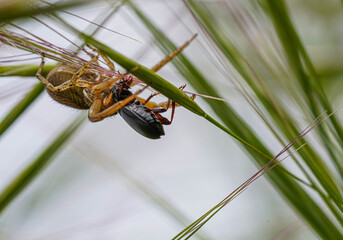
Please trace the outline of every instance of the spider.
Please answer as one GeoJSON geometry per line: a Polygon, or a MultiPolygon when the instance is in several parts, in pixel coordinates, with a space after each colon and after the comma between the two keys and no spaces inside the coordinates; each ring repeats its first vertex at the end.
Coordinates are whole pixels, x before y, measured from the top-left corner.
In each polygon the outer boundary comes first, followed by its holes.
{"type": "MultiPolygon", "coordinates": [[[[134,93],[129,90],[133,83],[132,76],[127,76],[123,74],[115,78],[88,70],[93,63],[98,64],[98,58],[101,56],[105,61],[110,69],[114,71],[114,65],[106,56],[91,46],[87,46],[97,53],[91,60],[81,67],[75,64],[69,63],[61,63],[48,73],[45,79],[41,74],[45,61],[45,57],[43,53],[42,60],[36,76],[45,86],[47,91],[51,98],[60,103],[67,106],[78,109],[88,109],[88,117],[91,122],[96,122],[119,113],[128,124],[136,131],[147,138],[154,139],[159,139],[164,133],[163,125],[167,125],[171,124],[174,116],[175,106],[179,105],[170,100],[160,103],[151,102],[150,99],[159,93],[153,94],[146,100],[137,96],[149,86],[146,86],[134,93]],[[166,111],[172,107],[171,121],[159,114],[166,111]]],[[[156,72],[186,47],[197,36],[195,35],[178,49],[166,57],[152,68],[150,69],[156,72]]],[[[194,99],[195,95],[191,97],[194,99]]]]}

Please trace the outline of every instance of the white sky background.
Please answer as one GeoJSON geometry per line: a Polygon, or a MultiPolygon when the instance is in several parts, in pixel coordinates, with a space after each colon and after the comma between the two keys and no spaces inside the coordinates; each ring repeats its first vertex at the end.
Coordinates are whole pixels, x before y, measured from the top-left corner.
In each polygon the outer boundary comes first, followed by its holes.
{"type": "MultiPolygon", "coordinates": [[[[232,138],[203,119],[182,108],[177,108],[173,125],[165,127],[166,135],[156,141],[147,139],[137,134],[118,116],[96,123],[85,123],[68,144],[38,178],[34,180],[0,216],[0,238],[18,240],[27,239],[121,239],[170,239],[185,228],[133,184],[118,170],[119,166],[139,183],[147,186],[164,198],[187,217],[190,224],[216,204],[257,171],[255,167],[240,149],[232,138]]],[[[296,228],[302,228],[294,239],[304,239],[312,234],[306,231],[289,208],[266,180],[262,177],[206,224],[200,232],[213,239],[270,239],[291,225],[296,228]]],[[[2,189],[44,149],[64,127],[68,125],[80,112],[57,104],[45,92],[0,139],[0,189],[2,189]]],[[[121,9],[125,14],[119,13],[108,23],[106,27],[136,38],[143,43],[136,42],[103,30],[96,38],[128,56],[134,58],[136,53],[149,44],[149,36],[133,27],[134,21],[127,21],[127,14],[134,16],[126,9],[121,9]]],[[[215,69],[199,49],[200,38],[185,50],[185,54],[196,61],[197,66],[201,69],[206,69],[206,74],[223,87],[220,91],[231,91],[233,96],[229,100],[245,119],[255,122],[256,131],[266,135],[266,141],[273,139],[265,133],[262,125],[247,105],[215,69]]],[[[190,38],[192,33],[187,32],[182,24],[175,20],[169,8],[179,10],[182,6],[176,2],[166,5],[161,1],[146,1],[141,7],[156,22],[161,26],[175,25],[168,29],[168,35],[179,45],[190,38]]],[[[41,37],[60,46],[67,47],[68,43],[40,24],[30,20],[19,24],[41,37]]],[[[178,87],[184,83],[170,64],[158,73],[178,87]]],[[[91,20],[105,8],[100,4],[92,7],[69,11],[91,20]]],[[[164,57],[155,47],[149,51],[140,61],[146,66],[152,66],[164,57]]],[[[0,118],[3,118],[23,95],[19,94],[8,101],[0,100],[0,118]]],[[[12,78],[8,80],[1,79],[1,84],[29,82],[33,85],[38,81],[34,78],[29,79],[12,78]]],[[[66,21],[72,22],[82,30],[89,24],[74,17],[63,15],[66,21]]],[[[195,99],[205,111],[213,115],[201,99],[195,99]]],[[[184,19],[190,19],[185,12],[184,19]]],[[[191,23],[187,22],[191,28],[195,30],[191,23]]],[[[188,85],[187,90],[192,91],[188,85]]]]}

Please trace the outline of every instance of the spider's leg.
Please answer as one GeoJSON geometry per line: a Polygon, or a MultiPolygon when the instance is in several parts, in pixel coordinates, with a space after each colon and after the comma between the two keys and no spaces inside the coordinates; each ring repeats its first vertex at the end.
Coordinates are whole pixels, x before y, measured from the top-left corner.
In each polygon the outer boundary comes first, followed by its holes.
{"type": "Polygon", "coordinates": [[[80,80],[79,79],[84,73],[92,64],[98,60],[99,56],[99,54],[95,56],[88,62],[83,66],[75,73],[70,81],[72,82],[72,84],[82,87],[82,86],[79,85],[82,83],[86,82],[88,81],[80,80]]]}
{"type": "Polygon", "coordinates": [[[106,89],[108,89],[112,88],[114,84],[118,81],[122,79],[128,74],[138,69],[140,67],[138,66],[135,67],[129,71],[123,74],[122,74],[115,78],[111,79],[108,80],[93,86],[91,90],[91,93],[95,95],[98,94],[106,89]]]}
{"type": "Polygon", "coordinates": [[[42,56],[42,60],[39,68],[36,74],[36,76],[50,91],[55,92],[59,92],[64,91],[72,87],[76,86],[80,87],[89,88],[94,85],[93,84],[93,83],[88,81],[79,79],[80,77],[87,69],[98,57],[98,56],[94,57],[93,59],[88,62],[75,73],[71,80],[69,80],[57,86],[52,85],[48,80],[41,75],[41,70],[42,72],[45,62],[45,58],[43,54],[42,56]]]}
{"type": "MultiPolygon", "coordinates": [[[[123,74],[115,78],[102,83],[96,85],[92,88],[92,92],[93,94],[97,94],[101,92],[105,89],[107,89],[113,87],[113,84],[121,79],[126,75],[137,70],[139,67],[138,65],[130,70],[123,74]]],[[[194,35],[191,39],[186,42],[178,49],[166,57],[161,61],[151,68],[152,71],[156,72],[171,60],[194,40],[197,35],[194,35]]],[[[106,60],[107,57],[104,58],[104,54],[103,54],[98,50],[90,46],[89,47],[100,54],[108,64],[109,64],[106,60]]],[[[108,61],[110,62],[109,58],[108,61]]]]}
{"type": "Polygon", "coordinates": [[[191,39],[186,42],[179,48],[175,51],[169,55],[167,56],[153,67],[150,69],[155,72],[156,72],[160,69],[166,64],[170,61],[185,48],[196,38],[197,34],[195,34],[191,39]]]}
{"type": "Polygon", "coordinates": [[[125,99],[115,103],[109,107],[102,111],[101,110],[103,102],[104,97],[100,95],[100,96],[95,98],[91,107],[89,111],[89,115],[88,116],[90,121],[94,122],[103,120],[105,118],[113,115],[130,102],[135,99],[137,95],[147,88],[147,86],[146,86],[125,99]]]}
{"type": "Polygon", "coordinates": [[[87,43],[87,47],[88,47],[94,51],[95,52],[99,54],[101,54],[99,55],[103,58],[110,69],[110,70],[115,71],[115,68],[113,63],[107,56],[102,53],[97,49],[88,44],[87,43]]]}
{"type": "Polygon", "coordinates": [[[42,58],[40,66],[36,74],[36,76],[46,87],[47,88],[51,91],[56,91],[54,86],[49,82],[48,81],[46,78],[41,75],[41,73],[43,69],[45,62],[45,57],[43,53],[41,56],[41,58],[42,58]]]}

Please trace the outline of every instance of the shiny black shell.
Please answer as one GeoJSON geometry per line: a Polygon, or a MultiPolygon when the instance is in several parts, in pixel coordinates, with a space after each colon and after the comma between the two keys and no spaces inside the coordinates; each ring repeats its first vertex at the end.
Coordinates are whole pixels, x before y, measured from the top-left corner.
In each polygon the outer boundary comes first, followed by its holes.
{"type": "Polygon", "coordinates": [[[127,105],[120,110],[119,109],[119,113],[122,117],[135,131],[144,136],[151,139],[159,139],[163,135],[165,135],[164,131],[163,126],[159,120],[151,110],[146,107],[136,100],[135,102],[127,105]]]}
{"type": "MultiPolygon", "coordinates": [[[[151,139],[159,139],[163,135],[165,135],[162,123],[160,121],[152,111],[137,100],[133,100],[125,106],[118,111],[122,117],[135,131],[144,136],[151,139]]],[[[125,82],[121,82],[112,88],[114,102],[117,102],[123,100],[132,95],[131,91],[128,89],[130,88],[125,82]]]]}

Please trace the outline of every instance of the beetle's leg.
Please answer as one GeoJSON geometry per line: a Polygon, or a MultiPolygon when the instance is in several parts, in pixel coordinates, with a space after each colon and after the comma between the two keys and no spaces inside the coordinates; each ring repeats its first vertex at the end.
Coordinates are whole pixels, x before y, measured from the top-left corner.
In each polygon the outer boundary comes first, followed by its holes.
{"type": "Polygon", "coordinates": [[[163,125],[170,125],[172,123],[174,116],[175,111],[176,103],[172,101],[170,105],[170,102],[168,103],[167,108],[160,107],[156,108],[150,109],[160,121],[163,125]],[[171,119],[169,120],[161,115],[159,114],[165,112],[166,112],[170,106],[171,104],[172,111],[171,115],[171,119]]]}
{"type": "MultiPolygon", "coordinates": [[[[163,125],[169,125],[172,123],[174,116],[175,111],[175,107],[180,106],[179,104],[169,99],[165,102],[159,103],[150,102],[150,99],[160,93],[155,93],[148,97],[148,99],[144,101],[144,105],[150,109],[153,112],[163,125]],[[169,120],[161,115],[159,114],[165,112],[170,108],[172,108],[171,119],[169,120]]],[[[144,99],[137,97],[135,98],[141,102],[143,102],[144,99]]],[[[196,95],[194,94],[190,97],[193,101],[195,99],[196,95]]],[[[184,89],[186,85],[184,85],[180,87],[180,91],[184,89]]]]}
{"type": "Polygon", "coordinates": [[[116,103],[102,111],[101,110],[104,98],[103,96],[95,97],[92,105],[89,111],[89,113],[88,117],[90,121],[95,122],[103,120],[105,118],[113,115],[130,102],[135,99],[137,95],[147,88],[147,86],[146,86],[125,99],[116,103]]]}
{"type": "MultiPolygon", "coordinates": [[[[173,107],[169,104],[170,102],[170,100],[162,102],[159,103],[150,101],[146,103],[146,99],[140,97],[136,97],[136,101],[137,100],[143,104],[148,108],[150,109],[157,108],[164,108],[169,109],[167,108],[173,107]]],[[[193,100],[195,99],[196,95],[193,94],[190,98],[193,100]]],[[[175,107],[179,107],[180,105],[181,104],[175,103],[175,107]]]]}
{"type": "Polygon", "coordinates": [[[157,92],[152,94],[145,100],[146,101],[142,104],[145,105],[155,96],[159,95],[161,93],[157,92]]]}
{"type": "MultiPolygon", "coordinates": [[[[163,108],[167,109],[171,107],[170,104],[170,100],[159,103],[154,102],[150,101],[152,98],[161,93],[157,92],[152,94],[146,99],[138,97],[136,97],[137,100],[150,109],[157,108],[163,108]]],[[[186,86],[186,84],[178,88],[181,90],[183,90],[186,86]]],[[[196,96],[194,95],[192,95],[191,99],[194,100],[196,96]]],[[[181,106],[177,103],[175,103],[175,107],[181,106]]]]}

